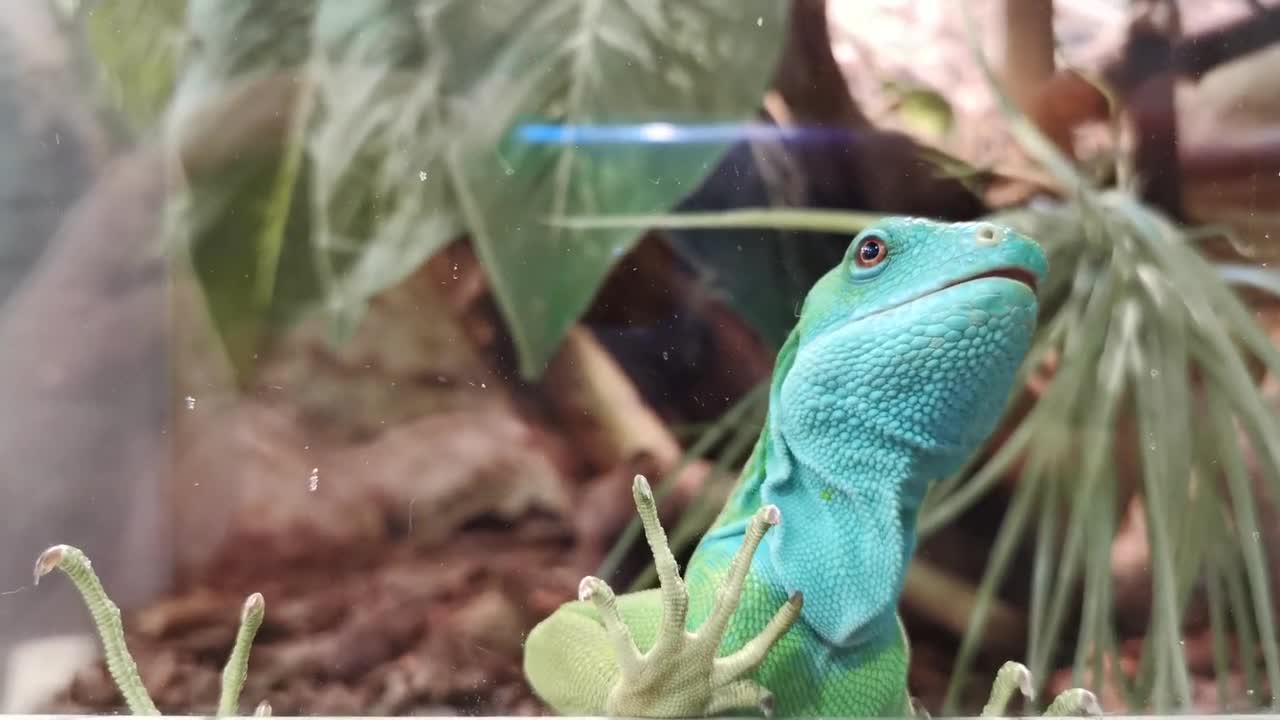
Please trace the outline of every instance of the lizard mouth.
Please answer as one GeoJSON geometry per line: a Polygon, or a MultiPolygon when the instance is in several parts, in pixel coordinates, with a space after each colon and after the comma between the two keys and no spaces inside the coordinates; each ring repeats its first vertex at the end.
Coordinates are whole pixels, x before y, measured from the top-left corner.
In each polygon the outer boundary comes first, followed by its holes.
{"type": "Polygon", "coordinates": [[[1004,267],[959,279],[938,289],[942,290],[962,284],[986,278],[1003,278],[1024,284],[1030,288],[1034,294],[1038,289],[1038,280],[1034,274],[1024,269],[1016,267],[1004,267]]]}
{"type": "Polygon", "coordinates": [[[873,311],[867,315],[855,319],[864,320],[902,307],[948,289],[971,282],[991,278],[1002,278],[1022,284],[1031,290],[1034,295],[1038,289],[1038,279],[1035,274],[1025,269],[1014,266],[1008,266],[994,269],[957,279],[913,297],[892,306],[873,311]]]}

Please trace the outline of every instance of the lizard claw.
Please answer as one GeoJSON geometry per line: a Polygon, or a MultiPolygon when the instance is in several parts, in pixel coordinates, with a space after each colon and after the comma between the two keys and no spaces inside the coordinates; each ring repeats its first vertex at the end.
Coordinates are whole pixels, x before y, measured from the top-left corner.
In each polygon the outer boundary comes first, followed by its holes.
{"type": "Polygon", "coordinates": [[[774,697],[771,693],[767,693],[759,702],[759,708],[766,718],[772,717],[776,708],[776,701],[774,697]]]}
{"type": "Polygon", "coordinates": [[[770,526],[777,526],[781,521],[781,510],[775,505],[771,504],[765,506],[763,509],[765,522],[770,526]]]}
{"type": "Polygon", "coordinates": [[[580,601],[584,601],[591,600],[595,593],[596,584],[604,582],[593,576],[586,576],[579,583],[578,597],[580,601]]]}

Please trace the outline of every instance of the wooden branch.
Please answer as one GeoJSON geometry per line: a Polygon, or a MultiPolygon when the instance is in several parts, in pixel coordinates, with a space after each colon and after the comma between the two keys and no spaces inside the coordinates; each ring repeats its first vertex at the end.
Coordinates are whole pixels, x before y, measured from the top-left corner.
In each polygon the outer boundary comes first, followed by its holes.
{"type": "Polygon", "coordinates": [[[642,455],[652,456],[660,473],[665,473],[675,466],[681,455],[681,447],[661,419],[645,401],[620,365],[590,332],[576,324],[570,329],[540,382],[545,400],[554,410],[559,422],[596,472],[602,472],[642,455]]]}
{"type": "Polygon", "coordinates": [[[1201,181],[1216,180],[1228,180],[1266,171],[1268,175],[1275,176],[1275,170],[1280,169],[1280,131],[1268,131],[1243,139],[1225,139],[1183,148],[1181,154],[1181,162],[1184,173],[1201,181]]]}
{"type": "Polygon", "coordinates": [[[1152,0],[1146,4],[1147,12],[1132,24],[1124,51],[1124,68],[1136,78],[1141,78],[1128,94],[1124,108],[1131,136],[1133,165],[1139,177],[1142,199],[1176,217],[1182,217],[1182,188],[1178,149],[1177,116],[1175,97],[1176,76],[1173,46],[1181,27],[1176,5],[1170,0],[1152,0]]]}
{"type": "Polygon", "coordinates": [[[870,128],[870,122],[857,106],[849,92],[847,82],[832,54],[826,14],[827,0],[793,0],[784,50],[772,85],[788,107],[791,119],[798,124],[848,128],[870,128]]]}
{"type": "MultiPolygon", "coordinates": [[[[1280,6],[1254,13],[1235,22],[1192,36],[1182,38],[1173,44],[1171,64],[1177,76],[1197,81],[1219,66],[1263,49],[1280,40],[1280,6]]],[[[1143,82],[1149,70],[1141,67],[1129,67],[1124,57],[1112,61],[1103,69],[1103,78],[1121,94],[1128,94],[1143,82]]]]}
{"type": "Polygon", "coordinates": [[[1055,68],[1053,23],[1054,5],[1053,0],[1004,0],[1004,52],[1002,72],[1007,89],[1015,102],[1024,109],[1031,106],[1045,82],[1053,75],[1055,68]]]}
{"type": "MultiPolygon", "coordinates": [[[[1175,77],[1196,81],[1217,67],[1264,48],[1280,39],[1280,8],[1269,8],[1254,13],[1233,23],[1172,42],[1167,60],[1158,64],[1175,77]]],[[[1107,120],[1109,112],[1109,100],[1093,83],[1075,71],[1060,70],[1044,83],[1028,111],[1039,127],[1062,149],[1070,151],[1072,131],[1090,122],[1107,120]]],[[[1161,91],[1142,89],[1143,84],[1158,70],[1143,63],[1132,64],[1126,55],[1105,63],[1099,73],[1100,80],[1116,93],[1116,100],[1123,106],[1131,107],[1149,102],[1160,104],[1161,91]]],[[[1213,173],[1223,172],[1222,164],[1238,169],[1249,158],[1232,153],[1224,154],[1213,147],[1184,152],[1184,162],[1189,162],[1196,168],[1186,168],[1189,173],[1199,173],[1202,164],[1213,173]]],[[[1136,111],[1144,116],[1150,114],[1154,123],[1162,108],[1136,111]]]]}
{"type": "Polygon", "coordinates": [[[1265,48],[1280,39],[1280,8],[1272,8],[1249,16],[1238,21],[1187,39],[1174,46],[1174,64],[1178,74],[1196,81],[1218,66],[1265,48]]]}

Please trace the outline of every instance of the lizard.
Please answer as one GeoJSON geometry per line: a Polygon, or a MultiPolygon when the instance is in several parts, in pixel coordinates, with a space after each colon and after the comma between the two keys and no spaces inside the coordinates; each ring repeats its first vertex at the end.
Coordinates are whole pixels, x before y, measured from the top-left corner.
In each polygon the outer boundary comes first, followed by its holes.
{"type": "MultiPolygon", "coordinates": [[[[690,718],[756,709],[775,716],[908,716],[916,712],[906,684],[910,648],[897,606],[915,546],[917,516],[929,484],[957,471],[993,432],[1033,338],[1038,316],[1037,287],[1049,271],[1046,256],[1033,238],[986,221],[949,223],[912,217],[888,217],[866,227],[852,239],[842,260],[812,285],[774,365],[764,426],[729,498],[691,556],[683,576],[668,544],[648,481],[637,475],[632,492],[657,569],[659,588],[617,596],[605,580],[583,577],[577,601],[567,602],[532,628],[524,642],[524,672],[534,692],[558,714],[690,718]]],[[[984,714],[1002,714],[1015,689],[1031,694],[1030,673],[1018,662],[1000,668],[984,714]]],[[[1093,693],[1077,688],[1060,694],[1046,714],[1100,713],[1093,693]]]]}

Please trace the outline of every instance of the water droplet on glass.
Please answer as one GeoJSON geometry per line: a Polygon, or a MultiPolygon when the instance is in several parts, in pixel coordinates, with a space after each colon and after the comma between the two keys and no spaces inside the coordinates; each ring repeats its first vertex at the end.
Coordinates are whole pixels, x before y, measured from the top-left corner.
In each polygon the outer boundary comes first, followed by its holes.
{"type": "Polygon", "coordinates": [[[1260,540],[1260,533],[1259,531],[1255,531],[1252,533],[1252,537],[1255,542],[1260,540]]]}
{"type": "Polygon", "coordinates": [[[188,410],[194,410],[196,405],[196,399],[192,396],[187,396],[185,399],[186,406],[188,410]]]}
{"type": "Polygon", "coordinates": [[[758,16],[757,21],[756,20],[757,27],[762,27],[763,25],[763,18],[762,16],[758,16]]]}
{"type": "Polygon", "coordinates": [[[664,350],[661,354],[664,361],[669,359],[669,352],[664,350]]]}
{"type": "Polygon", "coordinates": [[[314,492],[318,489],[319,477],[319,473],[318,468],[313,468],[309,477],[309,491],[314,492]]]}
{"type": "Polygon", "coordinates": [[[1159,377],[1160,373],[1161,372],[1157,369],[1153,368],[1150,371],[1150,376],[1153,378],[1159,377]]]}

